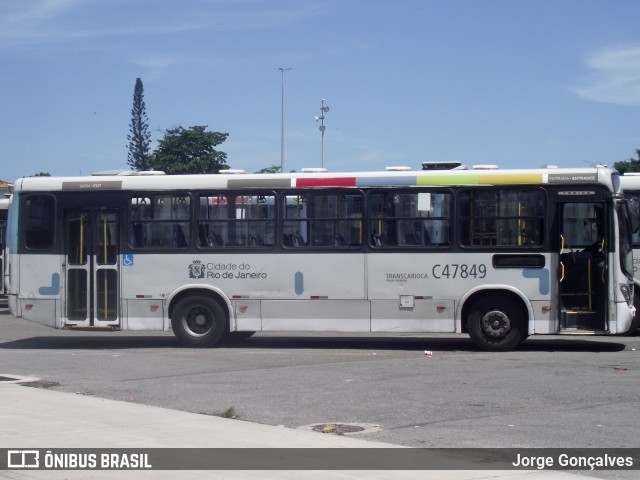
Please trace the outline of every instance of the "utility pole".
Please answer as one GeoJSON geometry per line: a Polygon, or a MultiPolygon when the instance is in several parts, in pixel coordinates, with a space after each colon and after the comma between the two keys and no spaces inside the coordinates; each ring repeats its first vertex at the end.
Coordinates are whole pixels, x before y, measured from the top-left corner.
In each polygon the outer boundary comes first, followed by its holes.
{"type": "Polygon", "coordinates": [[[281,156],[280,173],[284,173],[284,121],[285,123],[284,116],[284,72],[293,69],[291,68],[280,67],[278,68],[281,72],[281,156]]]}
{"type": "Polygon", "coordinates": [[[320,116],[316,116],[315,119],[316,121],[320,121],[321,124],[319,128],[321,132],[321,143],[322,147],[321,160],[321,168],[324,168],[324,152],[325,154],[324,145],[324,135],[326,127],[324,125],[324,114],[329,111],[329,106],[325,105],[326,99],[322,99],[321,101],[320,116]]]}

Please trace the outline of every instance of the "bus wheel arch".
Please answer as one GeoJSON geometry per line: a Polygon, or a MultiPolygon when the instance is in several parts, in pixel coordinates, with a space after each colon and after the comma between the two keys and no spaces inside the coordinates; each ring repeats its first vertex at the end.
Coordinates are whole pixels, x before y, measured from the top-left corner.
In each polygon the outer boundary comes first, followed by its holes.
{"type": "Polygon", "coordinates": [[[529,312],[527,306],[521,298],[513,292],[505,290],[491,290],[478,292],[467,299],[462,310],[463,329],[468,333],[474,343],[483,350],[490,351],[510,351],[528,337],[529,312]]]}
{"type": "Polygon", "coordinates": [[[229,328],[229,310],[223,298],[213,291],[206,289],[191,289],[179,293],[172,299],[169,309],[169,314],[174,335],[186,346],[193,347],[210,347],[219,343],[229,328]]]}

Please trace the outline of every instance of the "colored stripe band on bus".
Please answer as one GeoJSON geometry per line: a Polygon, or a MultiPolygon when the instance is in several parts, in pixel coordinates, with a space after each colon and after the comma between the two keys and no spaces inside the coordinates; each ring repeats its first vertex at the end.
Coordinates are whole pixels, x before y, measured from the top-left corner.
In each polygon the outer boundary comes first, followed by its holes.
{"type": "Polygon", "coordinates": [[[234,179],[228,179],[227,184],[227,188],[241,189],[242,188],[290,188],[292,185],[291,179],[287,178],[281,179],[272,178],[260,179],[232,178],[234,179]]]}
{"type": "Polygon", "coordinates": [[[385,176],[387,177],[362,177],[356,179],[356,186],[360,187],[377,186],[413,186],[417,185],[418,176],[397,176],[391,177],[385,176]]]}
{"type": "Polygon", "coordinates": [[[543,174],[534,173],[528,174],[523,173],[521,174],[490,174],[480,175],[476,174],[462,175],[423,176],[417,177],[417,185],[488,185],[511,184],[543,184],[543,174]]]}
{"type": "Polygon", "coordinates": [[[404,185],[408,186],[465,185],[487,185],[510,184],[540,184],[545,183],[543,174],[535,173],[522,173],[518,174],[486,174],[450,175],[390,176],[352,177],[306,178],[295,178],[295,187],[322,187],[339,186],[343,187],[392,186],[404,185]]]}
{"type": "Polygon", "coordinates": [[[356,177],[341,177],[321,178],[312,178],[296,178],[296,187],[314,187],[331,186],[352,187],[357,186],[356,181],[356,177]]]}

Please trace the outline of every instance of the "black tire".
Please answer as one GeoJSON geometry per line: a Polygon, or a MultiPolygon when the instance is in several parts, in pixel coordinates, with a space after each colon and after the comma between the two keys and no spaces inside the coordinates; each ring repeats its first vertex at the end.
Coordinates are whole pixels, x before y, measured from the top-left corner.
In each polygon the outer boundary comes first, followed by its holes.
{"type": "Polygon", "coordinates": [[[472,340],[480,349],[488,351],[508,351],[513,349],[527,337],[526,322],[526,315],[521,306],[514,300],[507,296],[494,294],[481,298],[472,305],[467,320],[467,330],[472,340]]]}
{"type": "Polygon", "coordinates": [[[228,320],[225,311],[219,303],[210,297],[201,295],[191,295],[180,299],[173,309],[171,320],[172,326],[175,336],[185,345],[191,347],[209,347],[218,343],[227,329],[228,320]]]}

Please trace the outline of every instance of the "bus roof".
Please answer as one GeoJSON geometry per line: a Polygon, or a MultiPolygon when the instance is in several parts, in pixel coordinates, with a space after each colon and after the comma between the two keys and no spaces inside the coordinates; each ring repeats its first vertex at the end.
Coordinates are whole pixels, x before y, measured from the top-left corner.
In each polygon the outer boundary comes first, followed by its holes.
{"type": "Polygon", "coordinates": [[[604,167],[585,168],[521,169],[443,170],[389,171],[355,172],[242,174],[232,175],[204,174],[200,175],[110,175],[75,177],[25,177],[16,181],[14,191],[102,191],[125,190],[165,190],[271,188],[330,187],[435,186],[478,185],[514,185],[571,184],[604,184],[614,189],[614,177],[618,176],[617,171],[604,167]]]}
{"type": "Polygon", "coordinates": [[[624,190],[640,190],[640,172],[628,172],[620,176],[621,185],[624,190]]]}

